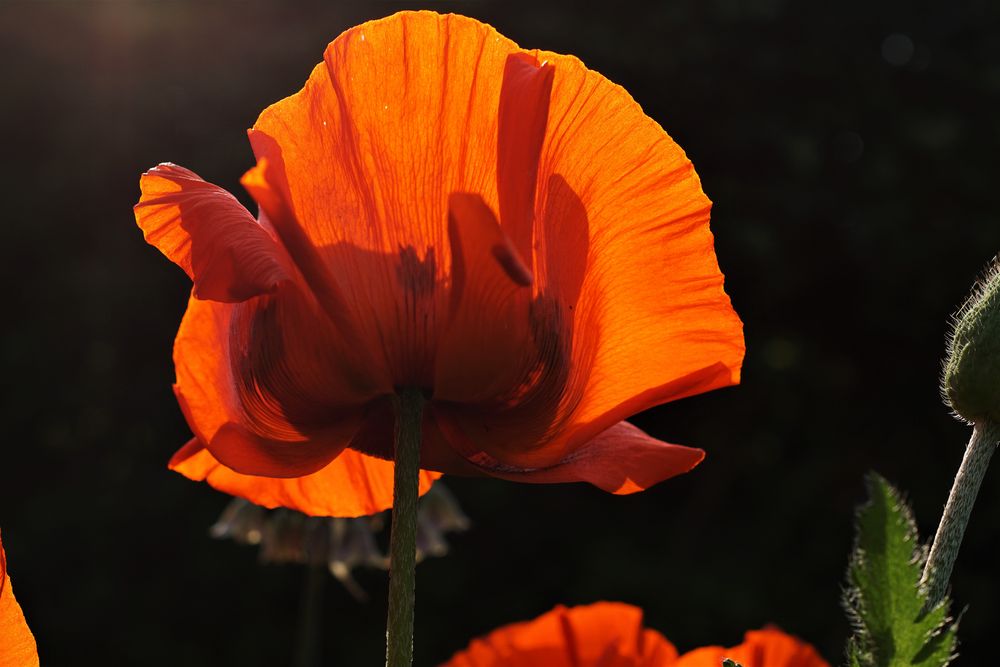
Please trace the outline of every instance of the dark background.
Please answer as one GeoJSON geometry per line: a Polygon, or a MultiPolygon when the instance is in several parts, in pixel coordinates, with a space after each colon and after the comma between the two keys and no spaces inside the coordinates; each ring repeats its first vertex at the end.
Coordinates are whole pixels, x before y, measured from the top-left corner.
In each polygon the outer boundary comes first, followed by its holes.
{"type": "MultiPolygon", "coordinates": [[[[208,539],[207,530],[228,499],[165,469],[166,460],[190,436],[172,397],[170,347],[190,288],[186,276],[143,242],[132,215],[141,170],[172,160],[233,191],[252,158],[244,132],[264,106],[298,90],[329,40],[351,25],[413,6],[456,11],[485,20],[522,45],[572,53],[628,90],[690,154],[715,205],[712,222],[728,290],[747,328],[744,385],[658,408],[635,419],[656,436],[709,450],[697,471],[634,496],[615,497],[583,485],[536,486],[453,478],[448,482],[476,526],[452,541],[453,555],[419,566],[416,664],[434,666],[476,636],[504,623],[534,617],[555,605],[613,599],[642,605],[648,621],[684,650],[707,643],[739,643],[743,631],[772,622],[815,643],[831,662],[839,664],[848,627],[839,604],[854,505],[864,499],[863,473],[874,467],[909,492],[925,539],[932,533],[969,433],[940,403],[937,383],[949,317],[1000,244],[998,170],[1000,139],[1000,5],[994,2],[792,2],[784,0],[684,0],[645,5],[580,2],[357,3],[323,2],[0,2],[0,179],[5,323],[1,327],[0,523],[16,590],[40,646],[43,665],[290,665],[304,571],[297,566],[258,566],[254,549],[208,539]]],[[[1000,480],[994,470],[985,484],[953,579],[956,603],[963,608],[959,665],[986,664],[1000,619],[1000,480]]],[[[385,574],[371,570],[357,575],[373,602],[358,604],[335,582],[326,588],[324,665],[376,665],[382,662],[385,574]]]]}

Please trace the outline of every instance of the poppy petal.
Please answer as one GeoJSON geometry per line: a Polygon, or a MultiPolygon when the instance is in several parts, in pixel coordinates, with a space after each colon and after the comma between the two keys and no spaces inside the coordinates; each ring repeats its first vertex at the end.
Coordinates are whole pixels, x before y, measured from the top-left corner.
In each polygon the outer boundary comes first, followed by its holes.
{"type": "Polygon", "coordinates": [[[744,350],[742,326],[725,293],[709,227],[710,200],[704,195],[697,173],[680,147],[653,121],[625,91],[571,57],[542,52],[537,56],[555,66],[546,139],[540,161],[539,284],[560,306],[559,316],[572,340],[573,372],[564,393],[576,403],[567,431],[571,433],[571,450],[630,414],[684,396],[738,382],[744,350]],[[676,381],[698,375],[705,381],[695,384],[676,381]]]}
{"type": "MultiPolygon", "coordinates": [[[[278,479],[240,474],[221,464],[197,439],[193,439],[175,454],[168,465],[171,469],[195,481],[205,481],[220,491],[241,497],[268,508],[287,507],[314,516],[352,517],[373,514],[391,507],[393,490],[393,462],[372,457],[350,449],[345,450],[321,469],[311,474],[291,479],[278,479]]],[[[424,494],[441,474],[423,470],[420,474],[420,493],[424,494]]]]}
{"type": "Polygon", "coordinates": [[[449,231],[452,260],[452,280],[449,325],[438,347],[434,391],[435,401],[459,400],[472,403],[484,400],[495,400],[517,385],[529,362],[534,348],[528,322],[531,276],[487,204],[477,194],[453,193],[449,200],[449,231]]]}
{"type": "Polygon", "coordinates": [[[271,158],[263,158],[241,178],[241,183],[258,203],[291,255],[318,303],[342,335],[352,336],[349,341],[356,353],[363,353],[365,347],[357,344],[354,327],[349,317],[344,297],[320,253],[307,236],[299,223],[291,206],[280,160],[280,151],[271,152],[271,158]]]}
{"type": "Polygon", "coordinates": [[[6,568],[6,558],[2,542],[0,540],[0,667],[38,667],[39,661],[35,639],[25,620],[22,610],[15,597],[11,581],[6,568]]]}
{"type": "Polygon", "coordinates": [[[507,625],[471,642],[467,648],[457,653],[440,667],[575,667],[579,665],[625,666],[642,664],[651,667],[669,667],[678,655],[672,644],[657,632],[642,627],[642,611],[636,607],[620,603],[601,602],[590,605],[567,608],[559,606],[534,620],[507,625]]]}
{"type": "MultiPolygon", "coordinates": [[[[269,107],[260,115],[250,135],[257,160],[281,161],[290,205],[313,246],[320,248],[341,289],[361,341],[373,348],[374,366],[388,365],[397,384],[409,383],[428,388],[433,382],[435,349],[449,318],[447,284],[449,276],[448,196],[455,192],[479,193],[493,211],[499,210],[497,166],[498,108],[506,59],[518,47],[488,26],[467,18],[426,12],[407,12],[352,28],[334,40],[300,92],[269,107]]],[[[523,264],[530,272],[530,255],[523,264]]]]}
{"type": "MultiPolygon", "coordinates": [[[[703,450],[667,443],[653,438],[632,424],[620,422],[574,450],[566,459],[552,466],[533,469],[520,469],[492,458],[485,452],[473,453],[467,458],[484,474],[512,481],[528,483],[541,483],[588,482],[606,491],[621,495],[642,491],[661,481],[690,471],[702,461],[705,455],[703,450]]],[[[462,438],[461,434],[456,434],[450,420],[446,417],[438,420],[442,430],[450,439],[462,438]]],[[[466,451],[475,450],[471,443],[466,446],[466,451]]]]}
{"type": "Polygon", "coordinates": [[[626,664],[621,658],[631,658],[630,662],[646,665],[666,667],[677,655],[676,648],[658,632],[642,627],[643,613],[640,608],[627,604],[611,602],[600,602],[594,604],[567,609],[562,618],[563,631],[566,636],[567,644],[573,646],[577,664],[621,665],[626,664]]]}
{"type": "Polygon", "coordinates": [[[506,57],[519,49],[488,26],[465,17],[424,12],[406,12],[351,28],[332,42],[300,92],[265,109],[255,124],[250,139],[257,157],[273,160],[280,147],[291,205],[316,248],[345,243],[394,255],[401,246],[413,245],[422,256],[427,247],[445,248],[447,197],[453,191],[481,193],[492,208],[497,209],[497,111],[506,57]]]}
{"type": "Polygon", "coordinates": [[[240,423],[242,413],[229,360],[229,332],[234,308],[226,305],[195,299],[192,295],[175,339],[173,354],[177,378],[174,390],[190,427],[202,441],[210,441],[225,423],[240,423]]]}
{"type": "Polygon", "coordinates": [[[747,632],[743,643],[735,647],[725,648],[716,646],[700,648],[682,655],[676,663],[676,667],[718,667],[724,658],[728,658],[746,667],[830,667],[829,663],[821,657],[813,646],[776,628],[771,627],[756,631],[747,632]]]}
{"type": "Polygon", "coordinates": [[[497,170],[500,218],[503,226],[512,239],[514,246],[523,257],[531,258],[536,188],[539,159],[545,135],[554,70],[552,66],[545,63],[539,64],[534,56],[526,53],[514,53],[506,58],[499,102],[498,123],[497,170]]]}
{"type": "Polygon", "coordinates": [[[278,284],[289,279],[290,273],[284,252],[270,235],[230,193],[203,180],[193,172],[176,165],[165,163],[149,170],[140,178],[141,198],[135,209],[135,216],[146,240],[183,269],[194,282],[194,291],[198,298],[226,302],[241,302],[259,294],[273,292],[278,284]]]}
{"type": "Polygon", "coordinates": [[[472,446],[515,468],[550,468],[601,433],[632,414],[669,401],[738,382],[744,351],[742,325],[725,293],[709,227],[710,203],[688,158],[656,122],[647,117],[627,92],[570,57],[541,51],[536,56],[554,67],[546,136],[540,157],[535,232],[533,324],[548,374],[515,410],[480,415],[454,412],[452,420],[472,446]]]}
{"type": "Polygon", "coordinates": [[[240,425],[231,422],[223,425],[211,440],[209,447],[213,455],[228,468],[245,475],[284,478],[295,478],[311,474],[321,469],[344,450],[360,423],[359,418],[355,420],[342,420],[338,430],[324,438],[311,437],[308,441],[294,442],[275,440],[255,435],[240,425]]]}
{"type": "MultiPolygon", "coordinates": [[[[272,304],[258,303],[231,305],[191,298],[175,341],[174,356],[177,378],[175,393],[190,427],[217,459],[243,474],[290,477],[308,474],[323,467],[346,447],[361,424],[366,397],[344,374],[323,344],[328,340],[320,326],[303,327],[299,319],[281,315],[293,311],[302,298],[290,284],[272,304]],[[276,314],[271,330],[277,334],[267,337],[251,337],[258,312],[269,318],[269,306],[286,309],[276,314]],[[237,373],[233,363],[246,363],[248,367],[237,373]],[[294,336],[294,343],[285,344],[284,335],[294,336]]],[[[305,313],[302,321],[316,320],[305,313]]]]}

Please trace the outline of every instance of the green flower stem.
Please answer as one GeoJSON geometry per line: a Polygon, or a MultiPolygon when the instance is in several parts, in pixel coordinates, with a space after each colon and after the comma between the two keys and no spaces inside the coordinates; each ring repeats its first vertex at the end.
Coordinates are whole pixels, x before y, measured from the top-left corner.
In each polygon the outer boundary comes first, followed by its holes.
{"type": "Polygon", "coordinates": [[[973,432],[954,482],[926,562],[921,579],[921,586],[927,595],[926,609],[931,609],[944,599],[952,571],[975,500],[993,454],[1000,439],[1000,428],[988,419],[982,419],[974,423],[973,432]]]}
{"type": "Polygon", "coordinates": [[[388,607],[386,667],[408,667],[412,664],[415,587],[417,508],[419,490],[419,465],[423,408],[424,399],[420,391],[415,389],[402,389],[393,399],[395,418],[395,449],[394,492],[390,540],[389,602],[388,607]]]}

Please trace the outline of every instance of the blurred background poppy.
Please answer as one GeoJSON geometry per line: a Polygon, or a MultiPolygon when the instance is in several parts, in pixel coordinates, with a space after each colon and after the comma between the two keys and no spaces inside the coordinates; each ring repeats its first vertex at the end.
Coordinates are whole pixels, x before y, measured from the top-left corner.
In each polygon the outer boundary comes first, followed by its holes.
{"type": "MultiPolygon", "coordinates": [[[[164,469],[168,457],[189,435],[172,394],[171,344],[190,287],[187,277],[144,243],[131,215],[140,172],[162,160],[176,161],[234,192],[253,159],[244,132],[264,106],[298,90],[328,42],[346,27],[409,7],[461,12],[488,22],[522,45],[570,53],[625,87],[689,153],[713,202],[718,256],[735,306],[745,321],[748,352],[742,386],[668,404],[634,420],[657,437],[705,448],[709,457],[696,471],[634,496],[615,497],[585,485],[535,486],[452,478],[449,485],[474,525],[452,540],[450,555],[419,566],[416,664],[438,664],[479,634],[563,604],[619,599],[645,608],[647,624],[670,636],[679,648],[738,643],[745,629],[773,622],[813,643],[836,664],[849,628],[838,605],[855,504],[863,499],[862,473],[874,467],[908,491],[925,538],[932,533],[969,432],[940,405],[937,384],[948,318],[1000,244],[1000,188],[996,188],[1000,124],[1000,5],[982,1],[793,3],[788,0],[682,0],[649,4],[491,1],[412,3],[106,0],[99,2],[0,2],[0,70],[6,322],[0,330],[4,440],[0,457],[0,517],[20,600],[47,665],[77,665],[96,655],[108,664],[187,665],[288,664],[304,573],[297,565],[259,566],[254,551],[206,535],[229,498],[164,469]]],[[[958,563],[954,598],[969,609],[961,624],[960,666],[986,663],[1000,611],[996,550],[1000,542],[999,472],[987,479],[958,563]]],[[[383,653],[385,574],[365,570],[356,576],[373,601],[360,605],[340,586],[325,587],[326,664],[370,664],[383,653]]]]}

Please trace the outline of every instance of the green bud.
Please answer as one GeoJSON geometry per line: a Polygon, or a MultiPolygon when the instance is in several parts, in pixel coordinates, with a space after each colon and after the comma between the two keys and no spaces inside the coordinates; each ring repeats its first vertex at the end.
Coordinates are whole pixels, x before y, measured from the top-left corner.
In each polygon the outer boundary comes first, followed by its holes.
{"type": "Polygon", "coordinates": [[[963,419],[973,423],[985,418],[1000,423],[1000,266],[995,259],[993,267],[974,289],[972,294],[956,315],[954,329],[948,345],[948,354],[944,367],[942,392],[947,403],[963,419]]]}

